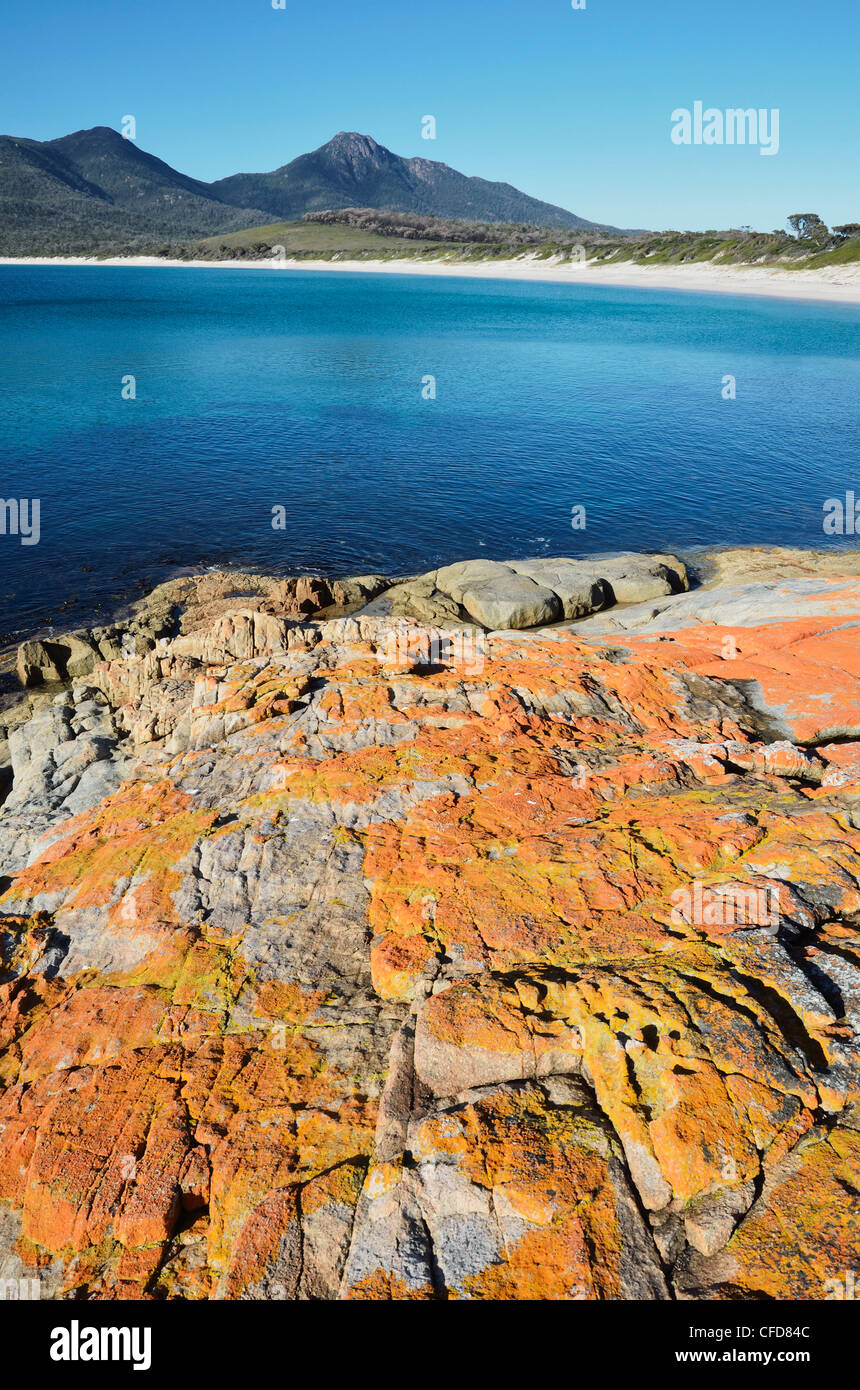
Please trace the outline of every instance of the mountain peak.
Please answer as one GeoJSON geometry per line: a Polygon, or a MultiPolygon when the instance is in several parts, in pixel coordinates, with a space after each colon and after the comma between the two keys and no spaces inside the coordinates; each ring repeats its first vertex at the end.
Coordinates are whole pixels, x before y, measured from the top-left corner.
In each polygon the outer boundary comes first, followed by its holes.
{"type": "Polygon", "coordinates": [[[99,149],[108,149],[115,150],[130,143],[117,131],[110,127],[101,125],[90,128],[82,129],[51,141],[44,142],[55,147],[63,146],[89,149],[95,151],[99,149]]]}
{"type": "Polygon", "coordinates": [[[340,131],[322,148],[331,150],[338,149],[359,149],[373,152],[386,149],[371,137],[360,132],[350,131],[340,131]]]}
{"type": "Polygon", "coordinates": [[[347,174],[354,178],[364,177],[370,171],[379,170],[397,158],[391,152],[371,137],[358,132],[341,131],[315,153],[328,164],[343,174],[347,174]]]}

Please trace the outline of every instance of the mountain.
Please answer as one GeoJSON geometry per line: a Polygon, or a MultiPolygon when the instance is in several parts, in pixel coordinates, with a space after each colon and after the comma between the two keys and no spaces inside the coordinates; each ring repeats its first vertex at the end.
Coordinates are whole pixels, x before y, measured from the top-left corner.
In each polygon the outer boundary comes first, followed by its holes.
{"type": "Polygon", "coordinates": [[[125,247],[156,238],[181,239],[242,229],[266,219],[264,211],[256,207],[239,209],[222,201],[208,185],[181,174],[108,127],[98,127],[45,142],[0,135],[0,254],[71,254],[125,247]]]}
{"type": "Polygon", "coordinates": [[[109,221],[110,205],[101,190],[91,184],[58,153],[35,141],[2,136],[0,140],[0,251],[9,254],[24,254],[50,248],[59,250],[104,233],[109,221]]]}
{"type": "Polygon", "coordinates": [[[597,226],[563,209],[535,199],[508,184],[467,176],[442,163],[421,158],[408,159],[398,156],[368,136],[353,132],[341,132],[325,145],[269,173],[233,175],[210,185],[222,200],[235,206],[260,206],[282,220],[297,220],[308,212],[349,207],[373,208],[490,222],[521,222],[572,228],[589,228],[597,226]]]}
{"type": "Polygon", "coordinates": [[[270,173],[234,175],[209,184],[183,174],[108,127],[100,126],[43,142],[21,137],[0,136],[0,255],[56,255],[129,250],[158,241],[177,242],[250,228],[274,220],[298,220],[310,212],[356,207],[485,222],[515,222],[584,230],[600,225],[526,195],[510,185],[466,176],[442,163],[421,158],[403,159],[364,134],[341,132],[328,143],[270,173]]]}
{"type": "Polygon", "coordinates": [[[138,214],[163,216],[163,212],[183,205],[197,207],[202,201],[210,211],[215,204],[220,210],[223,205],[207,184],[182,174],[158,158],[139,149],[136,143],[108,127],[98,127],[46,142],[43,148],[54,153],[67,162],[116,206],[133,208],[138,214]]]}

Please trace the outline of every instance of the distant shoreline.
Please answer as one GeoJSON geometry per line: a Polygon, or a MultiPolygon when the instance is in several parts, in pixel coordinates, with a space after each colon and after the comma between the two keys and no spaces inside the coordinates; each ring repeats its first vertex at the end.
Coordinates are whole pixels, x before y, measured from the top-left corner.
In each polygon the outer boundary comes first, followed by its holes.
{"type": "Polygon", "coordinates": [[[150,257],[72,258],[0,258],[0,266],[84,266],[316,271],[437,276],[573,284],[608,287],[748,295],[804,301],[860,304],[860,263],[815,270],[789,270],[753,265],[733,267],[708,264],[646,266],[627,262],[604,266],[552,262],[529,257],[489,262],[398,260],[289,260],[275,264],[264,261],[182,261],[150,257]]]}

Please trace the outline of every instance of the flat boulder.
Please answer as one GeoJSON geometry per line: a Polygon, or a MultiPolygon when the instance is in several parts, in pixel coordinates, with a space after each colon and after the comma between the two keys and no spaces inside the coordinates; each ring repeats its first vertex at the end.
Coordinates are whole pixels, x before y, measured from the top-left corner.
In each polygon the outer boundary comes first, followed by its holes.
{"type": "Polygon", "coordinates": [[[645,602],[689,589],[689,585],[685,565],[674,557],[658,555],[634,555],[600,560],[595,567],[610,589],[612,598],[617,603],[621,604],[645,602]]]}
{"type": "Polygon", "coordinates": [[[436,588],[458,603],[462,603],[464,592],[497,582],[503,582],[511,576],[512,567],[506,563],[481,559],[460,562],[438,569],[432,576],[436,588]]]}
{"type": "Polygon", "coordinates": [[[560,620],[563,616],[562,602],[555,592],[525,576],[508,570],[505,577],[494,577],[465,590],[462,594],[461,602],[467,613],[486,628],[494,630],[530,628],[560,620]]]}
{"type": "Polygon", "coordinates": [[[553,591],[561,602],[564,619],[571,620],[589,615],[601,609],[607,602],[611,602],[611,592],[606,582],[593,567],[566,560],[537,560],[511,563],[511,570],[553,591]]]}

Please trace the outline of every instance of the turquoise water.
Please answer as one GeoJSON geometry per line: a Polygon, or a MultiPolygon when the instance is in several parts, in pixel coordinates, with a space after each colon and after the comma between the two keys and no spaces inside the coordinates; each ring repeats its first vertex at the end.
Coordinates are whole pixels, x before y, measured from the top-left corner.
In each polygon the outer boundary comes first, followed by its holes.
{"type": "Polygon", "coordinates": [[[764,543],[816,546],[860,543],[822,534],[823,501],[859,486],[860,376],[857,308],[743,297],[479,280],[316,272],[91,267],[0,267],[0,498],[40,498],[40,544],[0,534],[0,632],[4,636],[88,619],[179,566],[238,564],[267,571],[412,572],[457,559],[764,543]],[[571,530],[572,507],[586,507],[586,530],[571,530]],[[272,507],[286,508],[286,529],[272,529],[272,507]],[[135,376],[136,400],[122,399],[123,377],[135,376]],[[737,399],[721,398],[726,375],[736,377],[737,399]],[[435,377],[436,399],[422,398],[422,381],[435,377]]]}

